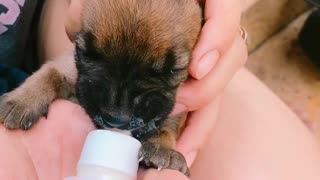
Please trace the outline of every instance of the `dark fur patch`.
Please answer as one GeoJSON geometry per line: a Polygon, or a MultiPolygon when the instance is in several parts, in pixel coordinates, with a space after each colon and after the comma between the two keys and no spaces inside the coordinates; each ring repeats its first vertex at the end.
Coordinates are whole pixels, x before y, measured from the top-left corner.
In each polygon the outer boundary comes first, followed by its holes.
{"type": "MultiPolygon", "coordinates": [[[[119,124],[134,118],[140,118],[147,122],[151,120],[161,121],[167,118],[173,107],[178,86],[187,79],[187,67],[191,58],[191,52],[196,42],[201,26],[201,14],[199,6],[195,2],[188,0],[121,0],[117,1],[111,0],[93,0],[86,4],[82,18],[82,29],[76,41],[76,63],[79,75],[77,86],[77,96],[81,105],[85,108],[87,112],[93,119],[97,116],[104,116],[105,121],[119,119],[119,124]]],[[[98,127],[102,127],[101,122],[97,123],[98,127]]]]}

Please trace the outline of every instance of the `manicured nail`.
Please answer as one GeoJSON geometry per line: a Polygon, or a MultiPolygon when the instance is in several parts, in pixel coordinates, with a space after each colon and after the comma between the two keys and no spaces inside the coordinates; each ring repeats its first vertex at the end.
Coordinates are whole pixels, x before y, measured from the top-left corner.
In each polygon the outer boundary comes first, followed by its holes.
{"type": "Polygon", "coordinates": [[[214,66],[218,60],[219,58],[219,52],[216,50],[206,53],[201,59],[200,59],[197,70],[196,78],[199,79],[203,78],[206,74],[207,75],[214,66]]]}
{"type": "Polygon", "coordinates": [[[173,110],[171,114],[174,115],[176,115],[187,111],[187,107],[185,105],[178,103],[176,103],[173,110]]]}
{"type": "Polygon", "coordinates": [[[196,150],[192,151],[186,154],[186,158],[185,156],[187,163],[188,167],[190,167],[192,165],[198,154],[198,152],[199,151],[196,150]]]}

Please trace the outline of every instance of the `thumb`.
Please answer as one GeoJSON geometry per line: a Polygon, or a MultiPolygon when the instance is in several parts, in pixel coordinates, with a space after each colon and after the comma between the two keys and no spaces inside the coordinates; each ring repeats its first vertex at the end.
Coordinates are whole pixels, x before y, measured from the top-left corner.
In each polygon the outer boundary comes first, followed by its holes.
{"type": "Polygon", "coordinates": [[[177,150],[182,153],[185,157],[188,165],[190,167],[195,159],[197,154],[211,134],[215,124],[218,114],[219,110],[218,108],[220,103],[221,97],[218,95],[217,99],[198,111],[192,112],[188,118],[188,122],[186,127],[180,137],[177,144],[177,150]]]}

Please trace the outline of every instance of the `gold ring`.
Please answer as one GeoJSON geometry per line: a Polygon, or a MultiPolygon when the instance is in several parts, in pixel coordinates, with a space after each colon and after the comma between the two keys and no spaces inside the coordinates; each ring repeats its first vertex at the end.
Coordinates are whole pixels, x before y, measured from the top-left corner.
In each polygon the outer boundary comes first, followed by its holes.
{"type": "Polygon", "coordinates": [[[246,43],[248,43],[248,34],[244,27],[242,26],[241,25],[239,29],[241,37],[243,38],[246,43]]]}

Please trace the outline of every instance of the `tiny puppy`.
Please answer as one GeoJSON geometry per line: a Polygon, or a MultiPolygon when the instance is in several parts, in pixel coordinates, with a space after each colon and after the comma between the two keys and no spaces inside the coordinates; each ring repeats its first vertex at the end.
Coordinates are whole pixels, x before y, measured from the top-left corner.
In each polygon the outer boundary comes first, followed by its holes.
{"type": "Polygon", "coordinates": [[[98,128],[111,129],[128,133],[142,142],[142,146],[140,154],[143,165],[159,169],[166,168],[178,170],[189,176],[189,171],[183,155],[173,150],[183,124],[182,116],[168,117],[175,103],[176,93],[179,85],[187,79],[188,75],[187,69],[191,58],[191,54],[200,32],[201,26],[201,9],[195,0],[91,0],[84,3],[81,18],[81,31],[77,33],[74,39],[75,49],[72,55],[58,58],[45,64],[31,76],[18,88],[0,97],[0,121],[9,129],[19,128],[27,130],[42,116],[46,116],[50,103],[56,99],[60,98],[76,100],[85,110],[98,128]]]}

